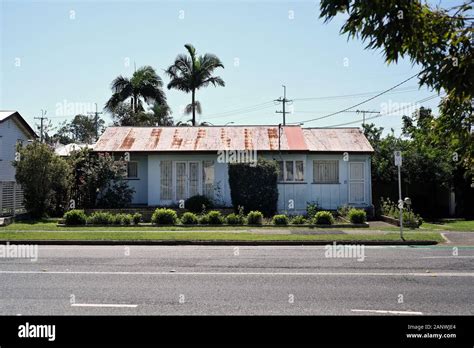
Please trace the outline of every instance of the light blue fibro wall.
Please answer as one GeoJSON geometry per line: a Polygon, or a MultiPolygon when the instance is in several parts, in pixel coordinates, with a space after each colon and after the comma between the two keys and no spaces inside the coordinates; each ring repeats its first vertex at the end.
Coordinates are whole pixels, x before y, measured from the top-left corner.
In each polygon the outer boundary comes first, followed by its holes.
{"type": "MultiPolygon", "coordinates": [[[[304,182],[292,183],[278,183],[279,196],[278,203],[279,212],[296,213],[305,213],[307,202],[316,201],[322,209],[336,209],[343,205],[348,204],[360,207],[370,207],[372,203],[371,192],[370,165],[370,156],[363,154],[349,154],[348,161],[343,161],[343,154],[265,154],[261,156],[268,159],[283,160],[304,160],[304,182]],[[339,168],[339,183],[319,184],[313,182],[313,160],[338,160],[339,168]],[[363,162],[364,178],[364,202],[349,202],[349,166],[351,162],[363,162]]],[[[174,162],[179,161],[200,161],[200,175],[202,175],[202,161],[209,160],[214,161],[214,177],[215,195],[214,199],[218,201],[219,205],[231,206],[230,188],[228,181],[228,163],[218,163],[216,154],[174,154],[155,154],[131,155],[131,161],[138,161],[138,179],[129,181],[129,185],[136,190],[132,204],[147,204],[151,206],[155,206],[176,204],[175,200],[165,201],[160,200],[160,165],[162,160],[169,160],[173,162],[173,176],[175,175],[174,162]]]]}

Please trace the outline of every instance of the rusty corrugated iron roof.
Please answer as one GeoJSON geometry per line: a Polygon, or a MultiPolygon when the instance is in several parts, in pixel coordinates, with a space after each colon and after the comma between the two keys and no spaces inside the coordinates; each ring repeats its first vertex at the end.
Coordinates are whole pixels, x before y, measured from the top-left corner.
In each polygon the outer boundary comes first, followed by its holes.
{"type": "Polygon", "coordinates": [[[362,151],[369,152],[373,151],[363,134],[354,129],[348,132],[348,129],[331,129],[327,136],[340,138],[337,142],[326,139],[311,139],[315,136],[326,136],[317,132],[321,129],[303,129],[299,126],[283,126],[280,138],[278,126],[205,126],[203,127],[108,127],[94,147],[94,151],[101,152],[145,152],[149,151],[164,152],[173,152],[235,150],[280,151],[362,151]],[[336,146],[331,150],[324,150],[329,146],[336,146]],[[364,147],[363,144],[369,145],[364,147]]]}
{"type": "Polygon", "coordinates": [[[304,137],[309,151],[314,152],[375,152],[365,136],[359,128],[307,128],[303,130],[304,137]]]}

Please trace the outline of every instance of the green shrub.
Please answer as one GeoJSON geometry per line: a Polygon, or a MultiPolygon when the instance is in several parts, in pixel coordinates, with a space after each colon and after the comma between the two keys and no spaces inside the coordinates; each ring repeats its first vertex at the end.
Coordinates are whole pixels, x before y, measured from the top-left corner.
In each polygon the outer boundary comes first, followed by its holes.
{"type": "Polygon", "coordinates": [[[239,214],[232,213],[226,216],[226,223],[230,225],[241,225],[245,224],[245,218],[244,216],[239,214]]]}
{"type": "Polygon", "coordinates": [[[207,214],[209,218],[209,224],[215,225],[219,225],[223,224],[224,220],[220,211],[211,211],[207,214]]]}
{"type": "Polygon", "coordinates": [[[208,197],[201,195],[196,195],[189,198],[185,201],[185,208],[191,212],[196,213],[200,213],[204,210],[209,210],[207,209],[212,208],[212,203],[208,197]]]}
{"type": "Polygon", "coordinates": [[[85,225],[87,220],[87,216],[83,210],[71,210],[67,212],[66,212],[63,217],[65,221],[65,224],[70,226],[75,225],[85,225]]]}
{"type": "Polygon", "coordinates": [[[247,223],[250,225],[262,225],[263,223],[263,214],[259,211],[252,211],[248,213],[247,218],[247,223]]]}
{"type": "Polygon", "coordinates": [[[277,181],[278,177],[278,168],[275,161],[271,161],[262,159],[258,159],[257,163],[231,163],[228,168],[229,182],[232,204],[234,207],[243,206],[246,212],[259,210],[267,217],[273,216],[277,209],[278,193],[277,181]]]}
{"type": "Polygon", "coordinates": [[[314,224],[321,225],[332,225],[334,222],[334,218],[330,211],[320,211],[316,213],[314,218],[313,220],[314,224]]]}
{"type": "Polygon", "coordinates": [[[108,225],[113,223],[113,215],[107,212],[103,212],[99,211],[100,212],[95,212],[89,217],[88,222],[88,223],[98,225],[108,225]]]}
{"type": "Polygon", "coordinates": [[[194,225],[198,224],[198,220],[197,216],[193,213],[189,212],[186,212],[182,215],[181,219],[181,223],[185,225],[194,225]]]}
{"type": "Polygon", "coordinates": [[[111,223],[114,225],[121,225],[123,222],[123,214],[114,214],[113,216],[112,214],[111,223]]]}
{"type": "Polygon", "coordinates": [[[132,219],[134,224],[137,225],[139,224],[142,218],[142,214],[138,213],[134,213],[136,214],[133,214],[132,219]]]}
{"type": "Polygon", "coordinates": [[[306,219],[302,215],[298,215],[291,218],[291,224],[297,225],[301,225],[306,223],[306,219]]]}
{"type": "Polygon", "coordinates": [[[352,209],[349,210],[347,215],[350,221],[354,224],[361,224],[365,222],[366,220],[366,212],[364,211],[365,210],[352,208],[352,209]]]}
{"type": "Polygon", "coordinates": [[[123,214],[122,217],[122,223],[125,225],[131,225],[133,220],[133,216],[130,214],[123,214]]]}
{"type": "Polygon", "coordinates": [[[157,208],[154,212],[151,220],[153,224],[168,225],[172,225],[177,223],[178,218],[176,213],[174,210],[165,208],[157,208]]]}
{"type": "Polygon", "coordinates": [[[349,214],[349,212],[352,208],[351,207],[347,205],[343,205],[343,206],[338,207],[337,212],[338,215],[345,218],[348,218],[349,214]]]}
{"type": "Polygon", "coordinates": [[[313,201],[314,202],[307,202],[306,213],[307,216],[309,220],[314,219],[315,216],[317,212],[321,211],[321,210],[318,203],[313,201]]]}
{"type": "Polygon", "coordinates": [[[275,215],[274,217],[273,215],[272,223],[275,225],[288,225],[289,221],[288,217],[285,215],[275,215]]]}
{"type": "Polygon", "coordinates": [[[203,214],[203,215],[198,216],[199,224],[204,225],[208,225],[210,223],[209,220],[209,215],[207,214],[203,214]]]}

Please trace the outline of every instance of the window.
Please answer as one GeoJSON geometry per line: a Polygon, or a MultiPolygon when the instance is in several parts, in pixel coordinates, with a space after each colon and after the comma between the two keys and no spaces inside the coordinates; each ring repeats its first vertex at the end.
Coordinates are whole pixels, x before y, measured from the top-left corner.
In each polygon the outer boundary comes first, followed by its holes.
{"type": "Polygon", "coordinates": [[[127,178],[138,178],[138,163],[136,162],[127,162],[127,178]]]}
{"type": "Polygon", "coordinates": [[[304,182],[304,161],[278,161],[278,167],[279,171],[278,176],[278,181],[283,182],[304,182]]]}
{"type": "Polygon", "coordinates": [[[203,195],[207,197],[212,199],[214,196],[214,185],[213,187],[214,181],[214,162],[212,161],[203,161],[202,183],[203,189],[202,188],[203,194],[203,195]]]}
{"type": "Polygon", "coordinates": [[[161,200],[172,200],[172,162],[170,161],[161,161],[160,166],[160,196],[161,200]]]}
{"type": "Polygon", "coordinates": [[[314,160],[313,163],[313,181],[316,183],[339,183],[339,164],[338,160],[314,160]]]}

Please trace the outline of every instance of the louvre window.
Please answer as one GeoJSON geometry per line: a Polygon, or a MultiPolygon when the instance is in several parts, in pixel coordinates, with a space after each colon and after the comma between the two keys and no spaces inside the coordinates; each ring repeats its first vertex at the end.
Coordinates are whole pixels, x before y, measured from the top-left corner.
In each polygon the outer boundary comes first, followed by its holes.
{"type": "Polygon", "coordinates": [[[160,166],[160,192],[161,200],[172,200],[172,162],[170,161],[161,161],[160,166]]]}

